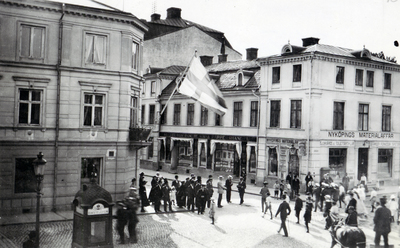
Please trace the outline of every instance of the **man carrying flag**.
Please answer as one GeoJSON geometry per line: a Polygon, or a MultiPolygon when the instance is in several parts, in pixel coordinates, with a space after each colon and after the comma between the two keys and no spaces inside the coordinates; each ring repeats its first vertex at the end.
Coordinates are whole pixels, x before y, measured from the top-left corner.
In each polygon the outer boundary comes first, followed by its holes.
{"type": "Polygon", "coordinates": [[[182,94],[190,97],[198,101],[203,105],[218,114],[223,115],[227,112],[227,108],[224,100],[221,93],[215,83],[211,81],[207,71],[202,64],[198,56],[195,54],[190,64],[185,77],[183,80],[178,80],[177,82],[178,92],[182,94]]]}

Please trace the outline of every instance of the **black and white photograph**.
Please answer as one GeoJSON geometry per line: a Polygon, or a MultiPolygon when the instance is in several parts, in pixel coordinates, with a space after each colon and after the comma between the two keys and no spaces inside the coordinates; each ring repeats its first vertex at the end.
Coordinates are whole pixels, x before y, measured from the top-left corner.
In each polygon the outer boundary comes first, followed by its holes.
{"type": "Polygon", "coordinates": [[[400,248],[400,61],[400,0],[41,0],[0,0],[0,247],[9,248],[252,248],[275,247],[300,248],[400,248]]]}

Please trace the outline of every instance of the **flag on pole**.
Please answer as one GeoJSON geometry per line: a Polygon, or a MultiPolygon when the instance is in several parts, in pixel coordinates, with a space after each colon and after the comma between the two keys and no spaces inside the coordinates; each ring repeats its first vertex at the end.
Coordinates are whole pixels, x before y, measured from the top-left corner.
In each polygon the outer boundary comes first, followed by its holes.
{"type": "Polygon", "coordinates": [[[221,92],[219,90],[217,86],[211,81],[207,71],[204,67],[200,61],[199,57],[194,56],[190,64],[187,72],[185,77],[178,87],[178,92],[185,95],[190,97],[198,101],[203,105],[213,111],[221,115],[223,115],[227,112],[227,108],[221,92]]]}

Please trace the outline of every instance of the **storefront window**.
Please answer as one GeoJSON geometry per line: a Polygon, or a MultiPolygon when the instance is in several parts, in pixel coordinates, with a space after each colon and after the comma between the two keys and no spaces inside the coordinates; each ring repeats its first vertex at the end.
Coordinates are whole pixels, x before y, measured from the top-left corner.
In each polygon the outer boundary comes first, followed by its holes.
{"type": "Polygon", "coordinates": [[[100,169],[102,158],[82,158],[81,163],[81,185],[86,184],[84,183],[89,183],[91,178],[94,177],[96,178],[96,182],[100,185],[100,177],[101,167],[100,169]]]}
{"type": "Polygon", "coordinates": [[[189,166],[192,164],[193,158],[193,154],[192,149],[190,146],[191,143],[186,141],[180,141],[178,142],[177,142],[179,146],[179,165],[182,166],[189,166]]]}
{"type": "Polygon", "coordinates": [[[270,148],[268,152],[268,162],[269,166],[268,167],[269,169],[268,174],[273,176],[277,176],[278,168],[277,151],[277,149],[275,148],[270,148]]]}
{"type": "Polygon", "coordinates": [[[207,166],[207,162],[206,147],[206,143],[202,142],[200,144],[201,147],[200,152],[200,166],[205,167],[207,166]]]}
{"type": "Polygon", "coordinates": [[[233,172],[234,165],[235,151],[235,145],[229,144],[222,144],[218,143],[216,144],[215,157],[215,171],[233,172]]]}
{"type": "Polygon", "coordinates": [[[337,148],[330,148],[329,151],[329,165],[331,177],[334,179],[339,179],[343,177],[346,172],[346,161],[347,149],[337,148]]]}
{"type": "Polygon", "coordinates": [[[392,159],[393,149],[379,149],[378,152],[378,178],[392,177],[392,159]]]}
{"type": "Polygon", "coordinates": [[[249,165],[250,165],[249,168],[249,172],[251,173],[255,173],[256,171],[257,164],[256,161],[256,157],[255,148],[256,148],[255,146],[251,146],[250,154],[249,165]]]}

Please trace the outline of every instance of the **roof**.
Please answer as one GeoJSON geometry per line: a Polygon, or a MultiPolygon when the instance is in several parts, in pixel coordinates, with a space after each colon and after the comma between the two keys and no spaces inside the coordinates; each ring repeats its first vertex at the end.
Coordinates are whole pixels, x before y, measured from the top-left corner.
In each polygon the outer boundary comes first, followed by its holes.
{"type": "Polygon", "coordinates": [[[256,60],[249,60],[251,61],[245,60],[238,60],[236,61],[228,61],[226,62],[213,64],[206,67],[206,68],[210,73],[214,73],[226,71],[236,71],[242,69],[252,69],[261,67],[257,64],[256,60]]]}
{"type": "Polygon", "coordinates": [[[92,179],[92,180],[89,184],[85,184],[83,188],[76,193],[74,203],[83,207],[89,207],[93,206],[96,202],[104,202],[108,204],[108,205],[112,205],[112,197],[110,193],[108,191],[101,187],[92,179]]]}
{"type": "Polygon", "coordinates": [[[159,74],[160,74],[167,75],[165,74],[172,75],[178,75],[184,71],[186,67],[186,66],[185,66],[174,65],[170,66],[159,72],[159,74]]]}
{"type": "Polygon", "coordinates": [[[219,78],[216,82],[216,84],[220,90],[234,89],[239,90],[245,88],[245,89],[250,88],[258,88],[260,84],[260,70],[257,70],[250,78],[246,83],[245,81],[243,86],[237,86],[237,72],[222,73],[219,78]]]}
{"type": "Polygon", "coordinates": [[[67,4],[83,6],[93,8],[103,9],[115,11],[121,11],[117,9],[102,3],[97,1],[89,0],[46,0],[44,1],[54,2],[58,2],[67,4]]]}

